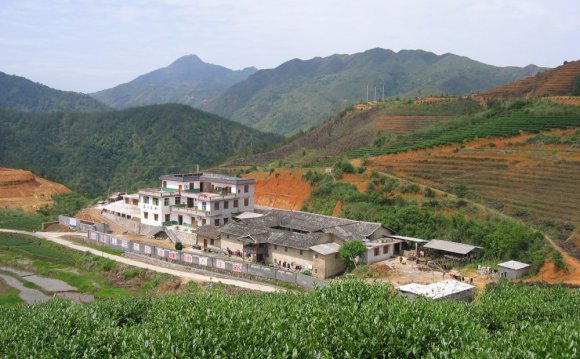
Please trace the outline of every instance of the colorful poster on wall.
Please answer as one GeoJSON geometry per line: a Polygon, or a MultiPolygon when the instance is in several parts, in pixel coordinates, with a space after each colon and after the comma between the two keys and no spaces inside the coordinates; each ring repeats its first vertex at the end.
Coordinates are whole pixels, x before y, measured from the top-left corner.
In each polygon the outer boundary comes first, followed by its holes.
{"type": "Polygon", "coordinates": [[[100,242],[103,243],[107,243],[107,239],[105,235],[101,235],[99,236],[100,238],[100,242]]]}
{"type": "Polygon", "coordinates": [[[163,257],[165,256],[165,250],[161,248],[157,248],[157,255],[163,257]]]}
{"type": "Polygon", "coordinates": [[[202,265],[207,266],[208,264],[208,258],[206,257],[199,257],[199,264],[202,265]]]}
{"type": "Polygon", "coordinates": [[[118,241],[116,237],[111,237],[111,245],[118,246],[118,241]]]}
{"type": "Polygon", "coordinates": [[[232,263],[232,270],[235,272],[242,272],[242,264],[240,263],[232,263]]]}
{"type": "Polygon", "coordinates": [[[122,240],[122,247],[124,248],[128,248],[129,246],[129,242],[126,240],[122,240]]]}
{"type": "Polygon", "coordinates": [[[97,240],[98,236],[97,238],[97,233],[95,232],[89,232],[89,239],[93,240],[97,240]]]}
{"type": "Polygon", "coordinates": [[[216,267],[221,269],[225,269],[225,261],[221,260],[216,260],[216,267]]]}
{"type": "Polygon", "coordinates": [[[169,258],[173,260],[176,260],[177,259],[177,255],[178,253],[174,251],[170,251],[169,254],[169,258]]]}
{"type": "Polygon", "coordinates": [[[149,254],[149,256],[152,252],[152,247],[147,245],[146,246],[145,244],[144,249],[145,254],[149,254]]]}
{"type": "Polygon", "coordinates": [[[193,263],[193,256],[189,254],[183,254],[183,261],[184,261],[188,263],[193,263]]]}
{"type": "Polygon", "coordinates": [[[137,243],[133,243],[133,250],[136,251],[140,251],[140,245],[137,243]]]}

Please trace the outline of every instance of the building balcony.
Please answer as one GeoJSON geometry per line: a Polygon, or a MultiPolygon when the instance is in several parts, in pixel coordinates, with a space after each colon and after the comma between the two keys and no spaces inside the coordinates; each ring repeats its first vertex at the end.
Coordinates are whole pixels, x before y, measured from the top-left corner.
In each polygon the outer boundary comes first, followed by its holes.
{"type": "Polygon", "coordinates": [[[172,213],[183,214],[193,216],[208,216],[212,213],[210,211],[202,210],[201,210],[196,207],[187,207],[182,205],[179,205],[175,206],[171,206],[170,209],[172,213]]]}
{"type": "Polygon", "coordinates": [[[242,197],[240,195],[233,193],[228,194],[222,193],[198,192],[189,192],[193,190],[182,191],[181,196],[185,198],[192,198],[198,201],[204,201],[209,202],[216,201],[231,200],[242,197]]]}

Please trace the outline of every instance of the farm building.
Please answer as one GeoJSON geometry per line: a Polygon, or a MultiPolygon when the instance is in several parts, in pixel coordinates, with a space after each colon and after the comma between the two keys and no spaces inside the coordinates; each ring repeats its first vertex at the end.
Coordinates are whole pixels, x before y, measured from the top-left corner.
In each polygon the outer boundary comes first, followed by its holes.
{"type": "Polygon", "coordinates": [[[398,287],[397,289],[400,294],[412,299],[420,296],[437,300],[444,300],[449,299],[465,301],[470,301],[473,299],[475,286],[454,280],[448,280],[444,281],[426,285],[414,283],[412,283],[398,287]]]}
{"type": "Polygon", "coordinates": [[[344,265],[338,253],[341,244],[351,240],[360,240],[364,242],[368,250],[360,261],[364,263],[374,263],[391,257],[399,253],[403,241],[386,237],[393,232],[379,223],[363,222],[297,211],[273,209],[266,212],[261,216],[238,216],[238,221],[231,222],[220,228],[220,241],[221,249],[242,257],[246,260],[300,271],[305,270],[311,271],[314,277],[325,278],[338,274],[344,270],[344,265]]]}
{"type": "Polygon", "coordinates": [[[498,264],[498,270],[500,278],[515,279],[525,276],[530,270],[530,265],[528,264],[512,260],[498,264]]]}
{"type": "Polygon", "coordinates": [[[471,259],[477,256],[477,250],[482,249],[481,247],[460,243],[448,241],[433,239],[423,246],[424,249],[428,250],[431,254],[436,255],[445,255],[453,257],[457,257],[463,259],[471,259]]]}

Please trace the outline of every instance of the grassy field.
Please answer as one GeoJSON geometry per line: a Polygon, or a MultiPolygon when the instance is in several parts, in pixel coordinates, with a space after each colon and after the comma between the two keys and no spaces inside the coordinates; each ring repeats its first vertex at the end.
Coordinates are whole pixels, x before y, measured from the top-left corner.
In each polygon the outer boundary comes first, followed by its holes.
{"type": "Polygon", "coordinates": [[[54,204],[53,208],[48,206],[41,208],[38,212],[34,213],[26,212],[19,209],[0,209],[0,228],[5,228],[32,231],[37,231],[42,229],[42,223],[57,220],[59,215],[72,216],[81,209],[93,203],[95,201],[76,193],[72,192],[53,196],[54,204]]]}
{"type": "MultiPolygon", "coordinates": [[[[160,274],[123,265],[108,259],[72,250],[47,241],[24,235],[0,233],[0,262],[11,267],[33,272],[42,276],[59,279],[77,288],[80,292],[93,294],[97,299],[112,298],[121,298],[143,294],[149,292],[154,293],[157,287],[167,285],[173,288],[179,281],[171,276],[160,274]]],[[[14,293],[10,290],[1,292],[0,297],[3,302],[10,302],[13,297],[14,293]]]]}
{"type": "Polygon", "coordinates": [[[348,281],[325,287],[309,293],[239,294],[226,294],[214,291],[155,298],[144,297],[101,302],[85,305],[56,301],[37,306],[32,310],[22,307],[0,308],[0,356],[39,357],[193,357],[366,358],[503,358],[510,357],[577,358],[580,335],[580,292],[576,289],[502,284],[488,288],[471,304],[450,301],[410,300],[396,295],[389,286],[348,281]]]}

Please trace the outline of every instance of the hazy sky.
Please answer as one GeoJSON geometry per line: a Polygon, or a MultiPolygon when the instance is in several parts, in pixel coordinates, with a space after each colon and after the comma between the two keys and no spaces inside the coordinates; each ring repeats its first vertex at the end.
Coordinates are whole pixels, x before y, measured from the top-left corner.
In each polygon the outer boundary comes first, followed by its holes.
{"type": "Polygon", "coordinates": [[[339,53],[354,53],[377,47],[398,51],[402,49],[422,49],[440,54],[449,52],[498,66],[537,64],[541,66],[556,67],[564,61],[580,59],[580,0],[423,0],[359,0],[353,1],[331,0],[231,0],[0,0],[0,71],[25,77],[59,89],[91,92],[111,87],[129,81],[139,75],[167,65],[185,54],[197,54],[202,60],[235,69],[251,66],[271,68],[293,58],[307,59],[339,53]]]}

